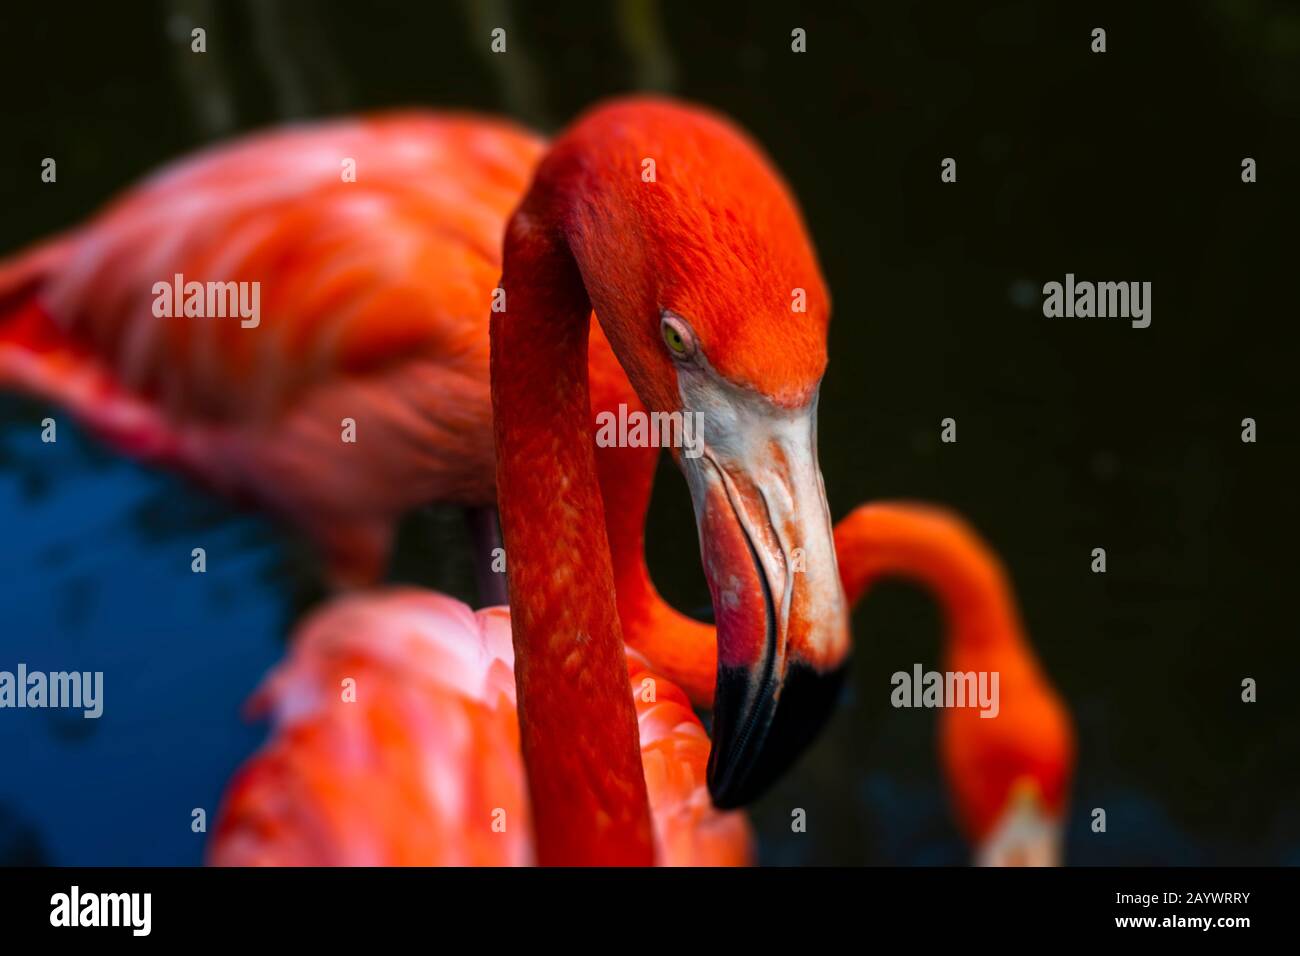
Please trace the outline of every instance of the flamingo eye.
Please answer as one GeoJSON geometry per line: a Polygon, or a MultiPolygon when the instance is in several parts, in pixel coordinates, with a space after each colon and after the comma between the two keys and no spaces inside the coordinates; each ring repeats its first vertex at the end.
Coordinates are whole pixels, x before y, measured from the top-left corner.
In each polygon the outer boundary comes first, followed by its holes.
{"type": "Polygon", "coordinates": [[[688,358],[695,353],[695,341],[688,327],[677,317],[665,313],[661,323],[661,330],[664,341],[673,356],[677,358],[688,358]]]}

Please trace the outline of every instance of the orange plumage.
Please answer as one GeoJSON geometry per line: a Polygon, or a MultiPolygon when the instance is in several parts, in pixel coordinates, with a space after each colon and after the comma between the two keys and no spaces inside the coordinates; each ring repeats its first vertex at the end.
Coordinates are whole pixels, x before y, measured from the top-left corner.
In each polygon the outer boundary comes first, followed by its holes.
{"type": "MultiPolygon", "coordinates": [[[[474,612],[455,600],[431,592],[397,589],[340,599],[313,614],[295,638],[288,659],[276,668],[254,699],[254,709],[273,715],[273,737],[238,773],[225,796],[208,852],[210,862],[227,865],[524,865],[535,861],[525,770],[520,752],[509,613],[503,607],[474,612]]],[[[624,689],[636,703],[641,755],[653,821],[657,862],[666,865],[738,865],[750,861],[752,839],[743,814],[713,810],[703,781],[710,741],[681,691],[633,659],[624,689]]]]}

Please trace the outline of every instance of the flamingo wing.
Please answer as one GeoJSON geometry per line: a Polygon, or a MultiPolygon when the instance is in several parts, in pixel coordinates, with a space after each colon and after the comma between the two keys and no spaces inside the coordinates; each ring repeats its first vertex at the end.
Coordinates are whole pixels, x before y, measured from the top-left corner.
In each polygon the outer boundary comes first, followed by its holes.
{"type": "Polygon", "coordinates": [[[508,124],[469,116],[405,113],[280,129],[224,145],[173,164],[135,187],[87,224],[0,266],[0,380],[63,404],[126,452],[181,468],[228,495],[250,499],[306,527],[337,563],[342,580],[373,579],[386,555],[394,519],[409,508],[435,500],[484,505],[495,498],[488,381],[487,320],[500,270],[501,231],[544,146],[541,140],[508,124]],[[244,282],[250,307],[255,284],[259,318],[156,315],[154,305],[180,282],[244,282]],[[342,441],[345,419],[355,423],[355,443],[342,441]]]}
{"type": "Polygon", "coordinates": [[[284,128],[211,149],[161,169],[61,242],[61,262],[49,271],[39,296],[59,325],[111,366],[121,384],[162,402],[179,417],[206,420],[260,419],[307,387],[342,375],[368,373],[425,354],[444,360],[481,349],[491,293],[499,274],[501,225],[525,188],[543,142],[507,124],[478,118],[411,113],[284,128]],[[170,284],[177,273],[189,280],[259,282],[262,325],[245,329],[238,320],[209,317],[160,321],[153,311],[155,282],[170,284]]]}

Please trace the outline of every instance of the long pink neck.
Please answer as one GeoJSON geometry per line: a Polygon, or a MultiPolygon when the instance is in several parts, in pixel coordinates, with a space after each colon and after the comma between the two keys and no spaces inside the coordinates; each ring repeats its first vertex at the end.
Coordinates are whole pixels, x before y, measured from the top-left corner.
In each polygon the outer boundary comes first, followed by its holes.
{"type": "Polygon", "coordinates": [[[528,776],[540,864],[650,864],[653,860],[652,829],[638,743],[638,730],[615,600],[614,579],[592,447],[587,375],[587,343],[591,307],[578,269],[563,239],[547,227],[555,220],[529,213],[541,203],[534,198],[513,218],[506,240],[502,287],[507,295],[505,311],[491,316],[491,373],[497,454],[498,491],[510,594],[522,747],[528,776]]]}

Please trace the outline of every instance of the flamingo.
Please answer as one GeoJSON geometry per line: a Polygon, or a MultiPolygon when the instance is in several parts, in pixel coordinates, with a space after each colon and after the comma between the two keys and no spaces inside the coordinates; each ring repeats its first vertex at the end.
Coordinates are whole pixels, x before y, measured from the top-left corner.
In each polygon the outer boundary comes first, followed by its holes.
{"type": "MultiPolygon", "coordinates": [[[[710,792],[720,808],[751,800],[795,757],[828,716],[842,677],[848,629],[815,447],[816,398],[825,364],[829,297],[795,202],[758,148],[727,120],[666,99],[632,98],[596,106],[549,147],[514,127],[477,118],[404,114],[280,131],[220,149],[153,176],[87,227],[39,246],[0,269],[0,368],[4,380],[62,402],[124,450],[192,472],[220,490],[250,497],[310,529],[340,580],[373,580],[399,513],[432,499],[487,504],[496,489],[509,563],[525,760],[543,759],[546,720],[580,716],[567,693],[583,670],[608,695],[625,669],[603,513],[591,451],[588,333],[591,309],[644,409],[702,415],[708,421],[702,457],[683,458],[719,627],[710,792]],[[148,292],[177,272],[198,279],[259,282],[266,320],[250,330],[230,319],[156,319],[148,292]],[[508,310],[492,314],[492,402],[487,401],[483,323],[499,275],[508,310]],[[556,632],[583,647],[565,652],[542,638],[556,632]],[[342,420],[356,422],[357,445],[339,441],[342,420]],[[795,548],[805,554],[809,574],[790,571],[795,548]],[[514,207],[500,257],[502,222],[514,207]],[[355,159],[355,183],[339,172],[355,159]],[[560,701],[528,714],[547,695],[560,701]]],[[[598,798],[566,802],[564,776],[540,780],[531,793],[534,817],[553,814],[574,830],[573,859],[636,847],[648,859],[648,818],[635,748],[610,745],[601,754],[621,754],[598,798]],[[591,823],[606,807],[621,809],[606,828],[617,838],[595,840],[591,823]]],[[[575,774],[599,772],[578,756],[562,758],[575,774]]],[[[632,722],[631,702],[622,702],[609,721],[632,722]]],[[[542,858],[567,856],[541,839],[542,858]]]]}
{"type": "Polygon", "coordinates": [[[707,785],[719,809],[744,805],[780,775],[826,721],[842,680],[848,647],[847,617],[816,450],[816,401],[825,367],[829,298],[794,201],[754,144],[729,123],[709,113],[662,100],[635,99],[604,105],[582,117],[550,147],[506,229],[500,287],[509,306],[491,317],[491,377],[499,510],[506,551],[522,749],[526,766],[549,768],[529,775],[530,802],[541,862],[606,858],[651,861],[650,830],[638,752],[626,744],[635,716],[624,686],[626,660],[615,599],[615,582],[591,436],[587,340],[592,309],[644,406],[661,414],[698,415],[705,421],[699,455],[678,457],[689,484],[717,625],[718,665],[707,785]],[[804,556],[807,572],[796,572],[796,550],[804,556]],[[587,731],[573,747],[572,728],[587,731]],[[658,176],[645,178],[648,159],[658,176]]]}
{"type": "MultiPolygon", "coordinates": [[[[449,597],[411,588],[345,595],[312,613],[291,642],[288,655],[253,697],[252,711],[273,716],[271,740],[241,768],[227,789],[206,856],[214,865],[527,865],[536,861],[521,747],[508,610],[504,606],[475,611],[449,597]]],[[[752,833],[742,812],[713,809],[704,782],[709,740],[684,694],[631,655],[626,690],[635,703],[640,752],[653,824],[655,861],[664,865],[743,865],[752,858],[752,833]]]]}
{"type": "Polygon", "coordinates": [[[895,576],[915,581],[935,594],[947,620],[944,642],[945,669],[955,672],[999,672],[1000,711],[994,719],[981,718],[977,707],[948,707],[940,711],[938,732],[941,758],[958,822],[974,849],[974,861],[980,865],[1054,865],[1061,862],[1065,812],[1074,760],[1074,735],[1066,705],[1047,679],[1025,635],[1007,573],[993,551],[967,523],[948,510],[915,504],[887,503],[860,506],[835,525],[835,542],[847,599],[856,605],[882,577],[895,576]]]}

